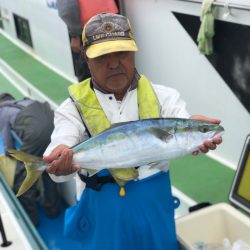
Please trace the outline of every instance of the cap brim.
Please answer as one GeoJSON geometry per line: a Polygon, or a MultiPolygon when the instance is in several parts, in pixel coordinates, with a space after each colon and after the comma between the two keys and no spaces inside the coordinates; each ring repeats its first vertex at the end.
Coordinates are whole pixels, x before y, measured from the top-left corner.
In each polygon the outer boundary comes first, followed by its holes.
{"type": "Polygon", "coordinates": [[[107,54],[115,52],[124,51],[137,51],[138,49],[134,40],[115,40],[113,41],[108,41],[90,45],[86,50],[86,54],[88,58],[94,58],[107,54]]]}

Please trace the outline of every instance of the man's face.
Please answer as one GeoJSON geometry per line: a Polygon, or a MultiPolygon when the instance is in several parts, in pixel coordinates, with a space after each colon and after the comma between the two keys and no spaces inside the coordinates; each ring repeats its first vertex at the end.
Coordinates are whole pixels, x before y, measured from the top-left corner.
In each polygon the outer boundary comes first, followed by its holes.
{"type": "Polygon", "coordinates": [[[117,97],[122,99],[132,82],[134,76],[135,64],[135,53],[126,51],[127,52],[117,52],[104,55],[93,59],[87,58],[87,61],[92,77],[96,84],[104,90],[110,93],[114,93],[116,97],[117,97]]]}

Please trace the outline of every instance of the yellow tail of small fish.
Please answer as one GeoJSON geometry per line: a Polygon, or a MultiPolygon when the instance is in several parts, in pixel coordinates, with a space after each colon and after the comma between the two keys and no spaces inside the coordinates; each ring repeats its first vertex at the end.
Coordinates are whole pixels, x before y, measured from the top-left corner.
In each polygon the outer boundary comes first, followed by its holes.
{"type": "Polygon", "coordinates": [[[10,150],[8,150],[8,151],[10,155],[18,160],[23,162],[25,166],[27,174],[23,182],[16,195],[16,197],[17,197],[21,195],[27,191],[39,178],[42,174],[43,172],[46,168],[46,164],[47,163],[43,162],[42,158],[28,154],[27,154],[23,152],[12,149],[10,150]]]}

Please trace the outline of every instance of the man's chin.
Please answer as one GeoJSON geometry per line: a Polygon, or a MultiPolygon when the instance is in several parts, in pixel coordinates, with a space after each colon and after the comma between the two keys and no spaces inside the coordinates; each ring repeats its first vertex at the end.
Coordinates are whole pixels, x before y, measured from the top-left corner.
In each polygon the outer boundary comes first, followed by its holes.
{"type": "Polygon", "coordinates": [[[122,90],[127,88],[130,84],[128,83],[128,79],[125,77],[113,77],[109,79],[109,83],[108,86],[113,89],[118,89],[116,90],[122,89],[122,90]]]}

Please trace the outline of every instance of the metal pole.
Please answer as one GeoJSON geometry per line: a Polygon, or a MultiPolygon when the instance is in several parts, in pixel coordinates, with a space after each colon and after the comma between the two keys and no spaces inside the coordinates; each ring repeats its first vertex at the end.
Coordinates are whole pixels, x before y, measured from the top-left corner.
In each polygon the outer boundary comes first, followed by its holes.
{"type": "Polygon", "coordinates": [[[0,216],[0,232],[2,236],[3,241],[1,245],[2,247],[6,247],[12,244],[12,242],[8,241],[6,237],[5,232],[2,221],[1,217],[1,213],[0,216]]]}
{"type": "MultiPolygon", "coordinates": [[[[241,4],[237,4],[231,3],[229,1],[228,6],[229,8],[233,8],[238,9],[245,10],[249,11],[250,10],[250,6],[241,4]]],[[[226,3],[219,1],[215,1],[213,4],[213,5],[222,7],[226,7],[224,6],[227,5],[226,3]]],[[[177,0],[179,1],[190,2],[200,4],[202,4],[202,1],[194,0],[177,0]]]]}

